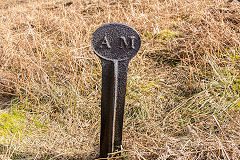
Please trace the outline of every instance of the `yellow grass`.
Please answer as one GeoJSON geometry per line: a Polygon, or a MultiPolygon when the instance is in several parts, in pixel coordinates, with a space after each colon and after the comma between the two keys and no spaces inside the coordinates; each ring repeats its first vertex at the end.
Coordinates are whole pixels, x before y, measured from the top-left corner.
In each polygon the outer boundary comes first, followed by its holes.
{"type": "Polygon", "coordinates": [[[133,58],[129,67],[127,91],[124,124],[122,156],[126,159],[146,160],[163,159],[240,159],[240,72],[240,3],[236,1],[230,3],[223,0],[198,0],[192,1],[176,0],[124,0],[118,1],[98,0],[7,0],[0,2],[0,124],[0,158],[5,159],[92,159],[98,158],[99,150],[101,78],[101,64],[99,58],[94,54],[90,45],[91,35],[97,28],[106,23],[113,22],[125,23],[133,27],[140,33],[142,40],[142,47],[137,56],[133,58]],[[73,1],[71,5],[66,4],[73,1]]]}

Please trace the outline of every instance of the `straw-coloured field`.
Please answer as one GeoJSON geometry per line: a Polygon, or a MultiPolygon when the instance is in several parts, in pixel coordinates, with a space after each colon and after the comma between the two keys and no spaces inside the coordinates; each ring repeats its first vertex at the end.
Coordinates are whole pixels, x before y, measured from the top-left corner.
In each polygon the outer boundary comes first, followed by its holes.
{"type": "Polygon", "coordinates": [[[137,56],[133,58],[129,66],[124,123],[122,156],[126,159],[137,160],[211,159],[240,160],[240,11],[240,4],[237,0],[230,2],[226,0],[120,0],[5,0],[0,2],[0,158],[5,159],[35,159],[39,160],[48,159],[76,159],[91,160],[97,158],[99,153],[101,86],[101,64],[99,59],[93,52],[90,42],[92,33],[103,24],[111,22],[118,22],[127,24],[133,27],[141,34],[142,46],[137,56]]]}

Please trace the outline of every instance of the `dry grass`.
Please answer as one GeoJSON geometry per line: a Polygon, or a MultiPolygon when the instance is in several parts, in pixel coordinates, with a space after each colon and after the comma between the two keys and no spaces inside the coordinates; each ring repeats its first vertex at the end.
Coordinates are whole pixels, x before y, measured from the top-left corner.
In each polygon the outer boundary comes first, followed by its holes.
{"type": "Polygon", "coordinates": [[[67,5],[68,0],[29,0],[25,1],[17,0],[7,0],[0,3],[0,102],[2,110],[0,110],[0,158],[9,159],[93,159],[97,157],[99,149],[100,114],[101,68],[99,58],[94,55],[90,45],[91,33],[103,24],[110,22],[119,22],[128,24],[136,29],[141,35],[143,41],[141,51],[131,62],[129,69],[123,139],[123,156],[127,159],[137,159],[141,160],[150,159],[240,159],[240,68],[240,3],[236,1],[229,3],[223,0],[198,0],[192,1],[176,0],[124,0],[120,1],[98,0],[72,0],[73,4],[67,5]]]}

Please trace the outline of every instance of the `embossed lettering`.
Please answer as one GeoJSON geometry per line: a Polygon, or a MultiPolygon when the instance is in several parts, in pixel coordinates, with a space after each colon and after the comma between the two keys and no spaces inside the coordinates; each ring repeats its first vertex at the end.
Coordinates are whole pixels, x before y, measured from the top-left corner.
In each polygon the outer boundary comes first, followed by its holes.
{"type": "Polygon", "coordinates": [[[135,49],[134,42],[135,44],[135,36],[131,36],[129,37],[131,40],[129,45],[126,38],[127,37],[121,36],[120,39],[120,48],[128,48],[135,49]]]}
{"type": "Polygon", "coordinates": [[[134,43],[135,45],[135,36],[130,36],[131,40],[131,48],[134,49],[135,49],[134,43]]]}
{"type": "Polygon", "coordinates": [[[120,39],[120,48],[124,48],[125,46],[125,49],[128,45],[126,38],[123,36],[121,36],[120,39]]]}
{"type": "Polygon", "coordinates": [[[104,45],[108,46],[106,47],[110,49],[111,47],[109,42],[106,36],[105,36],[103,41],[102,42],[102,43],[100,47],[101,48],[103,48],[103,44],[104,45]]]}

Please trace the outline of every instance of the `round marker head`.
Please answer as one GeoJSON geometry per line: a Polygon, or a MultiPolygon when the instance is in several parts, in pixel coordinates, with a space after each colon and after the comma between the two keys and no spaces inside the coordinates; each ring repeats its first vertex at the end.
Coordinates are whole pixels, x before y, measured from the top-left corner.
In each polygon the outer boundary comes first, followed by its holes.
{"type": "Polygon", "coordinates": [[[125,24],[117,23],[110,23],[104,25],[100,27],[93,33],[91,41],[92,46],[95,53],[96,54],[101,58],[108,60],[119,60],[117,61],[125,60],[129,60],[136,55],[139,49],[140,49],[141,43],[140,37],[136,30],[129,26],[125,24]]]}

